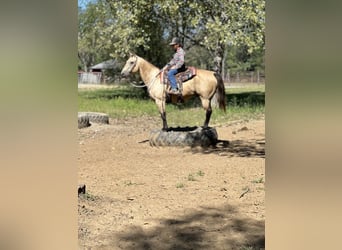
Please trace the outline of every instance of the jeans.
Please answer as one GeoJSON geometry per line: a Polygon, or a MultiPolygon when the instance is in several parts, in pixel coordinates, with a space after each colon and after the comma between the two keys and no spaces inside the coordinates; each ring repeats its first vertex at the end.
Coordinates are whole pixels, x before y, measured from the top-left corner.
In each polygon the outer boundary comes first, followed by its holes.
{"type": "Polygon", "coordinates": [[[177,85],[175,76],[178,72],[178,70],[176,69],[170,69],[168,73],[168,79],[170,80],[171,88],[173,89],[177,89],[177,85]]]}

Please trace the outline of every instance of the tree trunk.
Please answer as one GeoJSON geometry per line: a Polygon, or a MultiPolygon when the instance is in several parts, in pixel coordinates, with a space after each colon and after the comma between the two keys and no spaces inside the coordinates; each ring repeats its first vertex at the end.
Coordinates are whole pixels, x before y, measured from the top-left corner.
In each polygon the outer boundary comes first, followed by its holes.
{"type": "MultiPolygon", "coordinates": [[[[223,63],[224,55],[224,44],[222,44],[218,42],[217,45],[215,52],[214,62],[214,66],[213,70],[218,73],[222,76],[223,63]]],[[[211,106],[216,108],[218,107],[217,92],[216,93],[212,99],[211,102],[211,106]]]]}
{"type": "Polygon", "coordinates": [[[214,53],[214,65],[213,70],[221,75],[222,75],[223,60],[224,56],[224,45],[219,43],[218,43],[214,53]]]}
{"type": "Polygon", "coordinates": [[[226,68],[227,68],[227,72],[229,73],[229,69],[226,66],[225,62],[226,62],[227,55],[227,51],[228,51],[227,47],[225,47],[223,55],[225,56],[223,56],[222,65],[222,76],[224,83],[227,79],[227,77],[226,68]]]}

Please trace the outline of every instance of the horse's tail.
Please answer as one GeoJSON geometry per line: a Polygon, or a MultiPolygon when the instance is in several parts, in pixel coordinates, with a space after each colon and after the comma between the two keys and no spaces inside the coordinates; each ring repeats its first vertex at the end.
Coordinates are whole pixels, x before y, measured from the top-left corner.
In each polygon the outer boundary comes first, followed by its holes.
{"type": "Polygon", "coordinates": [[[219,106],[220,109],[224,110],[225,113],[226,111],[226,103],[225,88],[223,80],[220,74],[216,72],[214,74],[216,78],[218,83],[216,92],[217,96],[217,99],[219,106]]]}

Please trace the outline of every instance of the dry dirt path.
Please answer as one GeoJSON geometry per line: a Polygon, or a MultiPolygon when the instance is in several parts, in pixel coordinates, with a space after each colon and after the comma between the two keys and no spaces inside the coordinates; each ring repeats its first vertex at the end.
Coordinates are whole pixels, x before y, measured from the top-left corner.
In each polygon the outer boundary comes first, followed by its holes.
{"type": "Polygon", "coordinates": [[[94,124],[90,127],[78,130],[79,144],[78,168],[79,174],[79,184],[86,184],[87,195],[79,197],[79,249],[86,249],[260,249],[264,248],[265,192],[265,120],[240,121],[228,123],[224,126],[216,127],[219,139],[229,141],[229,144],[219,144],[217,148],[202,149],[198,148],[153,148],[147,142],[149,131],[160,126],[160,119],[142,117],[123,121],[111,120],[109,125],[100,125],[94,124]]]}

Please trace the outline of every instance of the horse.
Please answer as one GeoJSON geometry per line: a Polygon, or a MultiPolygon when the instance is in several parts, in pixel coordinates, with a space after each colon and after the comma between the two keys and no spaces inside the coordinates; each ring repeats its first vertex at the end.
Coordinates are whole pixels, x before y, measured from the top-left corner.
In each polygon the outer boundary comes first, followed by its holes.
{"type": "MultiPolygon", "coordinates": [[[[209,123],[212,112],[211,100],[217,91],[217,99],[219,108],[226,112],[225,87],[221,76],[217,72],[201,69],[197,69],[195,76],[189,80],[183,82],[183,89],[181,94],[185,99],[194,95],[198,95],[201,101],[202,106],[206,112],[203,128],[208,128],[209,123]]],[[[161,70],[146,60],[135,54],[131,53],[121,72],[122,76],[126,77],[131,73],[135,73],[139,71],[140,76],[147,88],[150,96],[155,102],[158,108],[163,124],[163,131],[168,131],[165,108],[167,95],[167,87],[159,76],[161,70]]]]}

